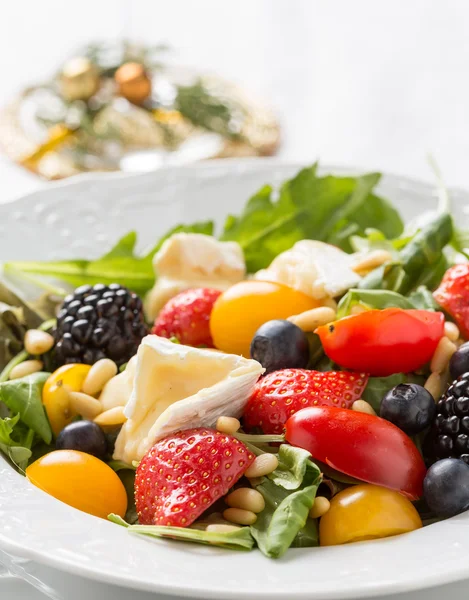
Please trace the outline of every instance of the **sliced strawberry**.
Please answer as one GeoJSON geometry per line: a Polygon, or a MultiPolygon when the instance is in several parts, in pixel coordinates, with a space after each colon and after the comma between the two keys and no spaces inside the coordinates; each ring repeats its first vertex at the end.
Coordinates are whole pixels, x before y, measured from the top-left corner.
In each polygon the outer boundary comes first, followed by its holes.
{"type": "Polygon", "coordinates": [[[466,339],[469,339],[469,263],[455,265],[447,270],[439,286],[433,294],[434,298],[442,308],[454,318],[461,332],[466,339]]]}
{"type": "Polygon", "coordinates": [[[247,429],[260,428],[265,434],[280,434],[289,417],[303,408],[313,406],[326,406],[346,408],[351,408],[354,401],[360,398],[366,386],[369,375],[349,372],[322,372],[299,369],[284,369],[269,374],[257,382],[255,389],[244,411],[244,424],[247,429]]]}
{"type": "Polygon", "coordinates": [[[209,326],[210,315],[214,304],[222,292],[209,288],[194,288],[180,293],[166,303],[156,319],[151,333],[167,338],[176,337],[181,343],[186,345],[214,347],[209,326]]]}
{"type": "Polygon", "coordinates": [[[135,500],[140,524],[167,525],[185,527],[190,525],[212,504],[227,493],[232,486],[237,482],[255,458],[242,442],[231,436],[211,429],[199,428],[179,432],[157,442],[144,457],[137,468],[135,482],[135,500]]]}

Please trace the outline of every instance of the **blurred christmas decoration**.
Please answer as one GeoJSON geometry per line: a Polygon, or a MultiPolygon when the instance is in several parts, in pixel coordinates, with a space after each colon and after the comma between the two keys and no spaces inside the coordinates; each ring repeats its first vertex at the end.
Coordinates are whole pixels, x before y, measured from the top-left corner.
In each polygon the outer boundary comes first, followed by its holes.
{"type": "Polygon", "coordinates": [[[9,157],[31,171],[47,179],[58,179],[85,171],[149,170],[165,164],[178,164],[209,158],[237,156],[265,156],[274,154],[279,146],[280,136],[279,124],[273,112],[238,87],[216,76],[197,73],[190,69],[173,66],[164,59],[165,48],[120,42],[113,44],[91,44],[66,61],[52,80],[27,89],[14,101],[0,112],[0,146],[9,157]]]}

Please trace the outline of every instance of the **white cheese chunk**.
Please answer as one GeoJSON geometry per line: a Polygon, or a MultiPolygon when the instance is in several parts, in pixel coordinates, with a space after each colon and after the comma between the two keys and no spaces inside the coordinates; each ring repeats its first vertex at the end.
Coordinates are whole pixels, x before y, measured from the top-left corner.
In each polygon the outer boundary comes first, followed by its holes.
{"type": "Polygon", "coordinates": [[[329,297],[333,298],[341,295],[349,289],[356,286],[361,278],[352,269],[354,262],[354,256],[346,253],[334,246],[322,242],[311,240],[303,240],[298,242],[289,250],[282,253],[273,260],[269,267],[260,271],[255,274],[255,279],[278,282],[300,291],[318,300],[329,297]]]}
{"type": "Polygon", "coordinates": [[[153,320],[164,305],[169,299],[184,290],[194,287],[209,287],[223,291],[232,285],[244,279],[246,269],[242,250],[237,242],[222,242],[208,235],[188,233],[177,233],[168,238],[154,257],[153,262],[156,278],[155,286],[148,294],[145,304],[146,314],[149,319],[153,320]]]}
{"type": "Polygon", "coordinates": [[[128,420],[123,426],[116,441],[114,458],[129,463],[140,460],[157,440],[175,431],[195,427],[213,427],[220,416],[240,417],[257,380],[264,370],[257,361],[208,349],[200,349],[173,343],[156,335],[149,335],[143,339],[138,351],[135,378],[131,397],[125,408],[124,412],[128,420]]]}

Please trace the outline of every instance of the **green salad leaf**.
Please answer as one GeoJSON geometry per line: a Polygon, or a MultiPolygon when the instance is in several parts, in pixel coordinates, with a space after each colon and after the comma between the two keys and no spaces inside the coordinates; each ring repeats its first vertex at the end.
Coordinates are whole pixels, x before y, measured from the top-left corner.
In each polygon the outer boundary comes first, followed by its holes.
{"type": "Polygon", "coordinates": [[[50,444],[52,437],[52,432],[42,402],[42,390],[49,375],[48,373],[40,372],[18,379],[11,380],[0,383],[0,401],[4,403],[10,410],[13,414],[19,414],[21,421],[35,432],[46,444],[50,444]]]}
{"type": "MultiPolygon", "coordinates": [[[[255,487],[263,496],[267,507],[258,515],[258,519],[251,527],[252,534],[255,539],[260,550],[267,556],[273,558],[280,558],[294,542],[295,539],[307,524],[308,516],[316,495],[318,484],[307,486],[290,493],[268,480],[255,487]]],[[[317,538],[311,536],[311,529],[309,526],[307,534],[302,534],[299,543],[304,547],[307,538],[313,545],[317,545],[317,538]]]]}
{"type": "Polygon", "coordinates": [[[396,307],[404,309],[411,309],[416,307],[410,300],[399,293],[388,290],[362,289],[350,289],[342,298],[338,304],[337,319],[339,319],[349,315],[353,307],[357,305],[367,309],[383,309],[391,307],[396,307]]]}
{"type": "Polygon", "coordinates": [[[152,263],[153,257],[167,238],[174,233],[183,232],[203,233],[209,235],[213,235],[213,222],[200,222],[189,226],[177,226],[163,236],[149,251],[142,255],[138,255],[134,252],[137,241],[137,235],[134,230],[122,237],[112,249],[103,256],[95,260],[86,260],[82,259],[44,262],[33,262],[17,261],[6,263],[5,267],[6,273],[10,268],[17,274],[21,272],[29,273],[52,277],[66,282],[76,287],[84,284],[109,283],[118,282],[140,294],[144,294],[153,286],[155,278],[152,263]]]}
{"type": "Polygon", "coordinates": [[[304,169],[296,176],[282,185],[277,202],[273,201],[273,189],[269,186],[265,186],[249,200],[243,212],[239,217],[231,216],[227,219],[221,239],[237,241],[244,251],[248,272],[253,272],[269,265],[278,254],[292,247],[294,243],[302,239],[314,239],[337,244],[347,249],[349,245],[347,237],[352,233],[364,232],[365,227],[385,227],[388,235],[397,237],[403,230],[402,222],[397,212],[387,201],[371,194],[381,175],[374,173],[355,178],[351,177],[318,176],[316,164],[311,167],[304,169]],[[347,236],[342,237],[338,234],[347,230],[347,236]],[[353,224],[353,231],[348,227],[353,224]]]}
{"type": "Polygon", "coordinates": [[[13,417],[6,417],[0,420],[0,451],[6,455],[11,461],[23,470],[27,465],[27,463],[32,454],[30,447],[32,442],[32,437],[26,429],[21,426],[19,413],[13,417]]]}
{"type": "Polygon", "coordinates": [[[311,524],[308,515],[314,501],[318,487],[322,479],[321,472],[316,464],[312,462],[310,452],[282,443],[278,452],[279,465],[275,471],[267,477],[263,477],[255,487],[263,496],[266,504],[265,508],[258,516],[257,522],[250,527],[259,548],[266,556],[276,558],[282,556],[290,546],[304,547],[308,545],[316,546],[318,542],[316,524],[311,524]]]}
{"type": "Polygon", "coordinates": [[[410,238],[406,233],[405,242],[396,259],[392,262],[376,268],[360,281],[358,288],[363,289],[387,289],[406,296],[423,284],[431,290],[439,284],[449,264],[444,252],[445,247],[451,242],[453,235],[453,225],[451,216],[446,212],[441,213],[435,213],[426,218],[424,223],[414,233],[410,238]]]}
{"type": "Polygon", "coordinates": [[[311,454],[306,450],[286,444],[282,444],[277,455],[279,464],[276,470],[268,476],[271,481],[277,485],[287,490],[297,490],[302,484],[307,485],[319,479],[321,474],[320,470],[311,460],[311,454]]]}
{"type": "Polygon", "coordinates": [[[181,540],[225,548],[233,550],[251,550],[255,544],[249,527],[240,527],[238,530],[224,533],[210,532],[198,529],[169,526],[137,525],[130,525],[118,515],[111,514],[107,518],[114,523],[127,528],[129,532],[156,538],[168,538],[176,540],[181,540]]]}
{"type": "Polygon", "coordinates": [[[427,310],[433,311],[438,310],[438,306],[431,292],[425,285],[421,285],[407,297],[416,309],[427,310]]]}

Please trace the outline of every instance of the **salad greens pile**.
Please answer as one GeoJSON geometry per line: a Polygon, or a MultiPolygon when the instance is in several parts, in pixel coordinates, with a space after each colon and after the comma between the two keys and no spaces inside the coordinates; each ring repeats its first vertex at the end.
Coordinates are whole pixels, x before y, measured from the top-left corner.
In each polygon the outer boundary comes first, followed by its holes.
{"type": "MultiPolygon", "coordinates": [[[[320,176],[317,164],[302,170],[276,190],[267,184],[250,198],[241,214],[229,216],[218,236],[221,240],[238,241],[244,253],[248,274],[267,267],[275,257],[302,239],[313,239],[333,244],[348,252],[386,249],[393,259],[373,270],[362,279],[357,289],[351,289],[339,301],[337,318],[348,316],[356,306],[381,309],[392,307],[436,310],[431,291],[439,284],[446,269],[458,259],[458,254],[468,255],[469,235],[455,228],[445,193],[438,209],[404,226],[398,211],[375,191],[380,179],[379,172],[353,177],[320,176]]],[[[168,237],[177,232],[191,232],[215,235],[215,223],[207,221],[174,227],[142,255],[136,254],[137,234],[133,231],[122,237],[113,248],[97,259],[72,259],[45,262],[29,261],[12,261],[4,265],[5,275],[39,284],[48,292],[33,304],[25,302],[4,283],[0,285],[0,450],[23,471],[30,459],[51,449],[52,433],[41,399],[43,387],[49,373],[43,372],[9,381],[11,368],[29,356],[23,349],[24,334],[28,328],[51,328],[55,310],[66,291],[50,284],[50,278],[76,287],[86,284],[117,282],[144,296],[154,285],[153,256],[168,237]]],[[[319,486],[325,484],[329,475],[333,486],[353,483],[322,465],[315,464],[307,451],[283,444],[278,450],[279,466],[273,473],[257,481],[254,486],[264,497],[266,507],[254,525],[225,533],[204,531],[201,522],[189,528],[146,526],[138,525],[133,495],[134,469],[115,460],[109,463],[122,480],[129,496],[129,507],[125,521],[113,514],[111,520],[138,534],[187,540],[248,551],[256,544],[267,557],[279,557],[290,547],[318,546],[317,520],[307,518],[319,486]]],[[[378,412],[381,400],[387,391],[401,382],[424,382],[424,374],[397,374],[389,377],[371,377],[362,397],[378,412]]],[[[314,368],[320,370],[334,367],[321,351],[314,355],[314,368]]],[[[250,450],[259,455],[263,450],[251,445],[250,450]]],[[[311,335],[312,348],[318,341],[317,336],[311,335]]]]}

